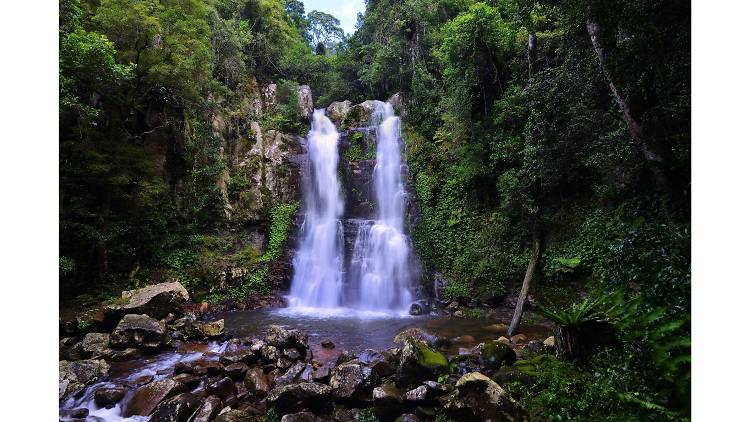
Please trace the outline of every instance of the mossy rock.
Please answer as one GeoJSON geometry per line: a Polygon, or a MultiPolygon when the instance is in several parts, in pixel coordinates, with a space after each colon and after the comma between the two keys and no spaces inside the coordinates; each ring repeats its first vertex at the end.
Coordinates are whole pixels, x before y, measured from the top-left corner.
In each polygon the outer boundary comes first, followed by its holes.
{"type": "Polygon", "coordinates": [[[487,343],[483,346],[481,355],[484,365],[491,369],[496,369],[502,366],[511,366],[516,362],[517,357],[513,349],[503,342],[495,340],[487,343]]]}
{"type": "Polygon", "coordinates": [[[426,345],[418,345],[419,357],[419,363],[423,366],[432,369],[439,368],[443,368],[447,370],[449,364],[447,358],[443,354],[432,349],[426,345]]]}

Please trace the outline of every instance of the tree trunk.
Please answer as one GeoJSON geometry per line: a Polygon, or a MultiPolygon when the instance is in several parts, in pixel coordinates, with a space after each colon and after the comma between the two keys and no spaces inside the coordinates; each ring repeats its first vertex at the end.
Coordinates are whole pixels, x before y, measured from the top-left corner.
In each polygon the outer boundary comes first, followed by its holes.
{"type": "Polygon", "coordinates": [[[512,319],[508,329],[507,335],[510,338],[518,327],[523,313],[524,304],[525,304],[532,279],[534,275],[537,264],[539,260],[541,245],[540,235],[538,229],[535,229],[533,233],[532,246],[532,251],[530,259],[523,281],[522,286],[512,319]]]}
{"type": "Polygon", "coordinates": [[[536,58],[536,51],[537,37],[535,33],[530,32],[528,36],[527,54],[528,66],[528,77],[530,81],[533,76],[536,58]]]}
{"type": "Polygon", "coordinates": [[[600,25],[593,20],[589,20],[586,26],[601,69],[604,77],[621,112],[628,131],[649,166],[659,190],[668,196],[671,192],[669,179],[665,171],[665,166],[671,157],[671,151],[659,147],[654,140],[648,138],[644,133],[642,126],[632,114],[626,98],[621,93],[614,81],[606,65],[604,47],[599,43],[600,25]]]}

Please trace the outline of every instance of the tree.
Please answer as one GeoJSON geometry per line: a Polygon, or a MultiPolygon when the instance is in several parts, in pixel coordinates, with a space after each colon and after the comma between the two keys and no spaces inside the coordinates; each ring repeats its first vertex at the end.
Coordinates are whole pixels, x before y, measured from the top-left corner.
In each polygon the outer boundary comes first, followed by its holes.
{"type": "Polygon", "coordinates": [[[307,18],[309,25],[309,32],[311,36],[312,45],[315,47],[317,54],[324,54],[333,50],[336,44],[344,38],[344,32],[340,27],[340,21],[332,15],[315,10],[308,13],[307,18]]]}

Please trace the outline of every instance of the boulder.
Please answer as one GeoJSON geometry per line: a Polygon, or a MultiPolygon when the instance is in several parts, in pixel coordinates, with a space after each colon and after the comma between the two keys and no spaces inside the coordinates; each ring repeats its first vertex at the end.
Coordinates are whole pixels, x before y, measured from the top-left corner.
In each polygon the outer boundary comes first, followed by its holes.
{"type": "Polygon", "coordinates": [[[232,340],[228,341],[224,351],[223,352],[220,359],[223,364],[228,365],[234,363],[243,362],[249,364],[256,362],[259,350],[254,350],[252,346],[245,345],[233,338],[232,340]]]}
{"type": "Polygon", "coordinates": [[[372,122],[372,114],[377,107],[378,101],[372,100],[367,100],[363,102],[353,106],[348,110],[345,117],[340,124],[342,128],[366,127],[378,122],[372,122]]]}
{"type": "Polygon", "coordinates": [[[402,346],[406,344],[406,339],[412,338],[423,341],[430,345],[434,345],[438,340],[438,336],[432,334],[420,328],[409,328],[402,331],[395,336],[393,341],[398,345],[402,346]]]}
{"type": "Polygon", "coordinates": [[[376,414],[381,420],[391,420],[403,411],[403,400],[401,392],[397,387],[391,384],[384,384],[373,389],[372,394],[372,399],[376,414]]]}
{"type": "Polygon", "coordinates": [[[309,85],[300,85],[298,88],[298,102],[302,118],[309,121],[314,109],[314,104],[311,89],[309,85]]]}
{"type": "Polygon", "coordinates": [[[237,362],[229,365],[224,368],[225,374],[230,378],[235,381],[240,381],[244,379],[246,373],[249,368],[246,364],[241,362],[237,362]]]}
{"type": "Polygon", "coordinates": [[[497,341],[492,341],[485,344],[482,349],[481,355],[484,366],[490,369],[496,369],[503,365],[510,366],[514,364],[517,359],[517,357],[513,349],[503,342],[497,341]]]}
{"type": "Polygon", "coordinates": [[[275,363],[281,356],[279,350],[275,347],[271,345],[264,345],[260,351],[260,355],[262,362],[267,363],[275,363]]]}
{"type": "Polygon", "coordinates": [[[317,369],[315,369],[312,375],[313,381],[319,382],[321,383],[328,384],[330,380],[331,367],[326,366],[322,366],[317,369]]]}
{"type": "Polygon", "coordinates": [[[251,422],[251,416],[247,413],[243,411],[229,408],[225,408],[214,420],[214,422],[251,422]]]}
{"type": "Polygon", "coordinates": [[[260,396],[264,396],[269,392],[270,388],[268,382],[264,373],[262,369],[257,367],[247,369],[244,380],[245,385],[250,393],[260,396]]]}
{"type": "Polygon", "coordinates": [[[108,348],[110,339],[110,335],[106,333],[87,333],[81,343],[82,350],[85,355],[90,357],[97,358],[107,355],[109,351],[108,348]]]}
{"type": "Polygon", "coordinates": [[[510,422],[527,421],[528,417],[513,399],[509,397],[499,385],[487,377],[477,372],[463,375],[456,384],[456,390],[446,399],[445,406],[449,416],[462,421],[506,421],[510,422]]]}
{"type": "Polygon", "coordinates": [[[224,318],[219,320],[207,323],[201,323],[197,324],[197,327],[203,337],[208,338],[216,338],[224,335],[224,318]]]}
{"type": "Polygon", "coordinates": [[[335,344],[330,339],[326,339],[321,342],[321,346],[326,349],[331,349],[335,348],[335,344]]]}
{"type": "Polygon", "coordinates": [[[418,316],[423,314],[424,310],[422,306],[418,303],[412,303],[409,310],[409,314],[413,316],[418,316]]]}
{"type": "Polygon", "coordinates": [[[195,413],[191,422],[209,422],[213,420],[217,416],[221,409],[222,402],[220,398],[215,396],[208,396],[204,401],[195,413]]]}
{"type": "Polygon", "coordinates": [[[429,390],[426,385],[421,385],[416,388],[408,391],[404,395],[405,400],[409,402],[416,403],[420,403],[424,402],[428,400],[428,396],[429,390]]]}
{"type": "Polygon", "coordinates": [[[377,373],[373,372],[372,369],[358,361],[352,361],[335,367],[332,372],[329,384],[332,389],[332,396],[336,399],[349,399],[360,400],[370,398],[372,390],[375,386],[378,379],[377,373]]]}
{"type": "Polygon", "coordinates": [[[284,374],[278,377],[275,381],[278,386],[289,384],[300,381],[313,381],[313,369],[312,365],[300,361],[291,366],[284,374]]]}
{"type": "Polygon", "coordinates": [[[174,367],[174,373],[177,374],[186,373],[198,376],[206,376],[204,375],[212,376],[219,375],[223,372],[224,368],[220,362],[204,358],[177,362],[174,367]]]}
{"type": "Polygon", "coordinates": [[[314,382],[301,382],[301,383],[279,386],[270,391],[267,397],[267,402],[277,410],[280,414],[284,414],[306,410],[318,412],[330,408],[330,403],[332,388],[326,385],[314,382]]]}
{"type": "Polygon", "coordinates": [[[113,387],[102,387],[95,391],[94,396],[94,400],[97,406],[108,408],[114,407],[118,403],[124,398],[128,391],[127,387],[119,386],[115,386],[113,387]]]}
{"type": "Polygon", "coordinates": [[[314,414],[310,412],[300,412],[296,413],[284,415],[281,419],[281,422],[322,422],[325,420],[318,417],[314,414]]]}
{"type": "Polygon", "coordinates": [[[450,361],[451,365],[457,368],[459,374],[464,374],[472,372],[481,371],[483,366],[481,356],[477,354],[468,354],[468,353],[452,357],[450,361]]]}
{"type": "Polygon", "coordinates": [[[189,301],[189,295],[186,289],[178,282],[167,282],[149,286],[139,289],[126,291],[122,292],[122,297],[119,304],[108,305],[104,310],[105,316],[105,320],[116,321],[128,314],[146,314],[154,318],[160,319],[171,313],[179,313],[181,306],[189,301]]]}
{"type": "Polygon", "coordinates": [[[187,422],[189,419],[202,404],[202,400],[197,395],[190,393],[182,393],[159,404],[149,419],[150,422],[187,422]]]}
{"type": "Polygon", "coordinates": [[[329,105],[326,109],[326,114],[333,122],[337,123],[341,123],[344,119],[349,111],[352,105],[351,101],[347,100],[342,102],[334,102],[329,105]]]}
{"type": "Polygon", "coordinates": [[[387,101],[389,103],[393,106],[395,112],[402,116],[406,115],[405,103],[404,98],[404,94],[400,92],[397,92],[390,97],[387,101]]]}
{"type": "Polygon", "coordinates": [[[135,348],[126,348],[121,350],[108,350],[106,356],[109,360],[117,362],[132,360],[137,358],[141,356],[142,354],[140,350],[135,348]]]}
{"type": "Polygon", "coordinates": [[[182,393],[187,392],[188,388],[186,385],[171,379],[165,379],[152,382],[137,389],[133,395],[123,408],[122,415],[125,418],[133,416],[147,416],[151,414],[162,401],[182,393]]]}
{"type": "Polygon", "coordinates": [[[110,366],[105,360],[92,360],[68,361],[59,361],[59,399],[61,400],[65,397],[71,394],[76,394],[82,390],[88,385],[93,383],[103,377],[109,372],[110,366]]]}
{"type": "Polygon", "coordinates": [[[289,330],[277,325],[271,325],[266,332],[265,341],[266,343],[279,349],[294,348],[304,354],[307,350],[307,335],[298,330],[294,329],[289,330]]]}
{"type": "Polygon", "coordinates": [[[510,339],[511,342],[515,344],[524,343],[528,341],[526,336],[523,334],[515,334],[517,335],[513,335],[510,339]]]}
{"type": "Polygon", "coordinates": [[[381,377],[386,377],[395,373],[395,366],[386,360],[385,356],[381,353],[371,349],[366,349],[366,350],[357,355],[357,359],[371,368],[381,377]]]}
{"type": "Polygon", "coordinates": [[[236,394],[236,390],[234,382],[228,377],[224,377],[206,386],[206,393],[209,395],[214,395],[224,399],[228,397],[236,394]]]}
{"type": "Polygon", "coordinates": [[[435,380],[440,375],[448,371],[448,360],[444,355],[431,348],[426,342],[412,338],[408,338],[401,352],[399,364],[397,372],[399,383],[403,385],[415,385],[427,380],[435,380]]]}
{"type": "Polygon", "coordinates": [[[128,347],[145,348],[151,349],[158,348],[163,344],[165,331],[165,327],[163,323],[152,318],[147,315],[127,314],[120,321],[110,337],[110,345],[113,347],[124,348],[128,347]]]}
{"type": "Polygon", "coordinates": [[[197,387],[201,382],[201,378],[197,376],[186,373],[182,373],[171,377],[172,380],[179,382],[187,386],[188,388],[193,389],[197,387]]]}
{"type": "Polygon", "coordinates": [[[554,347],[555,345],[555,338],[554,336],[550,336],[544,340],[543,344],[548,347],[554,347]]]}

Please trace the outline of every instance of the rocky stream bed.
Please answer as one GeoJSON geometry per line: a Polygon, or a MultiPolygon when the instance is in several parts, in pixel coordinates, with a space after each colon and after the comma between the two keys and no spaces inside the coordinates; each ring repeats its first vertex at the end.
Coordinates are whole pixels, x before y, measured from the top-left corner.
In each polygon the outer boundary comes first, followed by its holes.
{"type": "Polygon", "coordinates": [[[548,353],[554,349],[547,326],[532,326],[510,339],[502,337],[505,326],[490,321],[459,319],[451,316],[389,317],[376,316],[312,318],[281,311],[263,310],[201,318],[200,307],[189,304],[188,294],[179,283],[165,283],[123,293],[123,303],[106,307],[95,331],[60,339],[59,388],[60,421],[253,421],[274,414],[283,421],[356,421],[373,414],[381,421],[430,421],[443,414],[456,420],[523,421],[529,417],[501,385],[510,380],[524,378],[512,368],[520,353],[548,353]]]}

